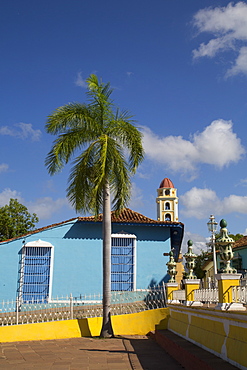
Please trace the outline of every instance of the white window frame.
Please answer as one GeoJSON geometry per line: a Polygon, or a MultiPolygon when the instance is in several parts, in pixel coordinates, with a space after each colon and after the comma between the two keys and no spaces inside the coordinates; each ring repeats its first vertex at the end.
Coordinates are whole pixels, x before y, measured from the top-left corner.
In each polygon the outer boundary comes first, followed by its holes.
{"type": "Polygon", "coordinates": [[[49,286],[47,299],[48,303],[51,301],[52,287],[53,279],[53,275],[54,255],[54,247],[51,243],[43,241],[39,239],[39,240],[26,243],[23,245],[21,255],[21,264],[20,273],[19,294],[19,299],[22,300],[23,294],[23,290],[24,278],[25,256],[26,248],[28,247],[39,248],[46,247],[51,248],[50,261],[50,267],[49,282],[49,286]]]}

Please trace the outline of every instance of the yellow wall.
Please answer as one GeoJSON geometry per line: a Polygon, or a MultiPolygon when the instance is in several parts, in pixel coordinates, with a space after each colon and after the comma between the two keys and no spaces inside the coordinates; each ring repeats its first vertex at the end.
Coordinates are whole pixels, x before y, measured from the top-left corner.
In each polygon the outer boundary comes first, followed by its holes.
{"type": "Polygon", "coordinates": [[[125,315],[120,315],[112,316],[112,322],[113,330],[115,335],[145,335],[151,331],[154,331],[156,327],[156,329],[167,329],[169,313],[169,308],[165,308],[161,309],[158,309],[145,311],[133,314],[125,315]]]}
{"type": "Polygon", "coordinates": [[[56,321],[52,322],[29,324],[18,325],[8,326],[4,326],[0,327],[0,341],[3,342],[24,341],[35,340],[44,340],[55,339],[72,338],[84,336],[99,336],[102,322],[102,318],[89,318],[91,319],[72,320],[56,321]]]}
{"type": "Polygon", "coordinates": [[[0,341],[3,342],[26,341],[31,340],[54,339],[70,338],[75,337],[80,337],[80,329],[77,320],[68,320],[62,321],[31,324],[27,324],[8,326],[4,326],[0,327],[0,341]]]}
{"type": "MultiPolygon", "coordinates": [[[[6,342],[40,340],[58,339],[88,336],[99,336],[102,323],[102,318],[89,318],[87,319],[69,320],[41,323],[6,326],[0,327],[0,342],[6,342]]],[[[167,327],[169,312],[169,308],[162,308],[160,309],[150,310],[128,315],[120,315],[112,316],[112,324],[115,335],[144,335],[151,331],[155,330],[155,328],[166,329],[167,327]]]]}
{"type": "Polygon", "coordinates": [[[246,313],[228,312],[219,312],[215,310],[195,307],[193,308],[175,305],[169,305],[170,311],[170,316],[168,324],[168,329],[218,356],[243,369],[247,367],[247,317],[246,313]]]}

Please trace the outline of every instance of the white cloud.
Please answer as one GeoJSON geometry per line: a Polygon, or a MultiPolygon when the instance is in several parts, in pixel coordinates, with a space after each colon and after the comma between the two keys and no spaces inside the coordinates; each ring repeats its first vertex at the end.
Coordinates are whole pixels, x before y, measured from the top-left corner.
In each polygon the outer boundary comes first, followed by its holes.
{"type": "Polygon", "coordinates": [[[236,185],[240,185],[245,187],[246,185],[247,187],[247,179],[241,179],[239,184],[236,185]]]}
{"type": "Polygon", "coordinates": [[[142,179],[150,179],[152,175],[150,172],[150,170],[149,168],[149,172],[141,172],[138,170],[136,174],[136,176],[142,179]]]}
{"type": "Polygon", "coordinates": [[[53,214],[58,212],[61,208],[65,207],[69,207],[69,204],[67,199],[65,198],[61,198],[54,200],[50,197],[43,197],[45,198],[40,198],[35,200],[35,202],[27,202],[26,206],[31,213],[36,213],[38,216],[40,220],[49,219],[53,214]]]}
{"type": "Polygon", "coordinates": [[[5,172],[7,171],[9,167],[8,164],[3,163],[1,164],[0,165],[0,173],[5,172]]]}
{"type": "Polygon", "coordinates": [[[82,77],[82,72],[78,72],[77,77],[75,81],[76,86],[79,86],[83,88],[87,88],[87,86],[86,79],[85,81],[82,77]]]}
{"type": "Polygon", "coordinates": [[[20,123],[16,125],[21,129],[20,137],[24,139],[31,137],[31,140],[34,141],[39,141],[42,134],[40,130],[39,129],[35,130],[32,128],[32,124],[20,123]]]}
{"type": "Polygon", "coordinates": [[[242,73],[247,75],[247,47],[242,47],[239,52],[239,54],[235,61],[235,65],[227,71],[226,76],[227,77],[233,76],[238,74],[242,73]]]}
{"type": "Polygon", "coordinates": [[[188,247],[187,242],[190,240],[194,241],[193,242],[193,253],[197,254],[201,254],[201,251],[207,251],[207,247],[206,243],[208,242],[208,239],[198,234],[192,233],[188,231],[185,231],[182,246],[182,252],[183,254],[187,252],[188,251],[188,247]]]}
{"type": "Polygon", "coordinates": [[[201,189],[194,187],[184,194],[180,196],[180,201],[184,208],[179,212],[182,214],[187,216],[185,217],[194,217],[198,219],[202,219],[206,217],[213,212],[214,214],[218,214],[218,211],[220,207],[220,201],[216,194],[214,190],[208,189],[201,189]]]}
{"type": "Polygon", "coordinates": [[[142,189],[141,189],[138,187],[137,187],[136,183],[133,182],[132,184],[131,193],[131,198],[130,205],[129,205],[131,209],[135,209],[143,207],[144,203],[143,200],[143,196],[142,189]]]}
{"type": "Polygon", "coordinates": [[[50,197],[39,198],[32,202],[26,202],[18,191],[7,188],[0,193],[0,207],[1,207],[9,203],[10,198],[17,199],[21,204],[25,205],[30,213],[35,213],[39,216],[39,220],[48,219],[55,213],[57,213],[61,208],[65,207],[70,208],[69,201],[65,198],[60,198],[55,200],[50,197]]]}
{"type": "Polygon", "coordinates": [[[8,188],[5,188],[0,194],[0,205],[1,207],[4,206],[9,203],[9,201],[11,198],[16,199],[18,199],[19,202],[22,202],[23,200],[20,194],[20,193],[15,190],[12,190],[8,188]]]}
{"type": "Polygon", "coordinates": [[[231,195],[230,196],[223,199],[223,205],[222,205],[224,213],[223,211],[223,213],[226,214],[234,212],[242,213],[243,214],[247,214],[247,196],[243,196],[231,195]]]}
{"type": "Polygon", "coordinates": [[[235,213],[247,214],[247,196],[231,195],[222,199],[218,197],[215,191],[206,188],[202,189],[194,187],[184,194],[180,196],[180,201],[184,208],[179,212],[187,217],[194,217],[200,219],[207,218],[209,214],[213,213],[215,215],[223,215],[237,212],[235,213]]]}
{"type": "Polygon", "coordinates": [[[238,55],[234,63],[234,66],[227,71],[226,76],[237,75],[235,74],[242,73],[247,74],[247,64],[246,51],[244,46],[247,42],[247,4],[241,1],[235,4],[230,3],[225,7],[218,7],[212,8],[212,7],[199,10],[193,17],[193,24],[197,29],[199,33],[205,32],[213,35],[208,43],[201,43],[198,49],[193,50],[193,58],[206,57],[215,57],[218,53],[231,49],[238,53],[238,55]]]}
{"type": "Polygon", "coordinates": [[[233,134],[232,127],[233,125],[231,121],[227,121],[220,119],[212,122],[210,126],[207,126],[203,132],[195,134],[193,138],[194,144],[196,148],[197,152],[197,158],[199,162],[204,163],[215,165],[221,168],[233,162],[238,162],[242,156],[245,152],[240,140],[234,132],[233,134]]]}
{"type": "Polygon", "coordinates": [[[142,131],[143,131],[143,143],[146,155],[151,159],[160,162],[176,171],[184,169],[187,171],[191,171],[195,170],[194,161],[191,159],[195,157],[196,151],[192,143],[188,141],[183,139],[182,136],[169,136],[161,138],[152,132],[148,127],[144,127],[142,131]]]}
{"type": "Polygon", "coordinates": [[[181,136],[175,136],[159,137],[155,134],[147,127],[142,127],[143,135],[143,143],[146,155],[150,159],[158,162],[162,164],[170,170],[175,171],[179,171],[182,173],[189,173],[192,177],[196,177],[197,168],[200,163],[209,164],[222,168],[233,162],[238,162],[242,157],[245,152],[245,150],[236,134],[232,130],[233,122],[219,119],[214,121],[201,132],[197,132],[191,136],[190,140],[186,140],[181,136]]]}
{"type": "Polygon", "coordinates": [[[0,135],[12,136],[16,136],[14,133],[13,129],[12,131],[8,126],[1,126],[0,129],[0,135]]]}
{"type": "Polygon", "coordinates": [[[11,128],[7,127],[9,126],[1,126],[0,129],[0,135],[4,135],[11,136],[23,139],[31,138],[32,141],[39,141],[42,134],[40,130],[38,129],[36,130],[32,128],[32,124],[28,124],[20,122],[14,125],[19,129],[11,128]]]}
{"type": "Polygon", "coordinates": [[[233,48],[232,40],[229,40],[229,37],[224,37],[220,38],[212,39],[208,42],[208,44],[203,43],[199,46],[198,50],[193,50],[193,56],[194,58],[205,57],[205,56],[210,57],[215,57],[215,56],[218,52],[233,48]]]}

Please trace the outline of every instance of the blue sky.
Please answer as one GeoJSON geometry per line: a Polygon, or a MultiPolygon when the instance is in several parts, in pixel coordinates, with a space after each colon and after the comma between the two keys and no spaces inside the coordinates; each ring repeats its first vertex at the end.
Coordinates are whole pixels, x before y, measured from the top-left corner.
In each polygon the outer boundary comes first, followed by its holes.
{"type": "Polygon", "coordinates": [[[115,88],[113,95],[116,105],[131,112],[144,134],[144,143],[146,158],[133,179],[133,196],[129,207],[151,218],[156,218],[156,192],[163,177],[170,178],[178,190],[179,202],[179,218],[185,225],[185,241],[192,239],[198,251],[209,235],[206,224],[211,213],[215,215],[217,221],[226,218],[230,232],[247,234],[247,184],[246,161],[247,135],[247,2],[177,0],[131,1],[69,1],[59,0],[37,2],[29,0],[10,0],[0,5],[0,48],[1,52],[0,85],[1,104],[0,115],[0,206],[7,204],[10,197],[19,199],[32,212],[36,212],[40,218],[39,227],[48,225],[77,216],[66,200],[66,189],[70,166],[65,167],[61,174],[50,177],[44,165],[45,158],[51,147],[54,137],[46,134],[44,127],[47,117],[54,109],[69,102],[86,102],[85,79],[93,72],[115,88]]]}

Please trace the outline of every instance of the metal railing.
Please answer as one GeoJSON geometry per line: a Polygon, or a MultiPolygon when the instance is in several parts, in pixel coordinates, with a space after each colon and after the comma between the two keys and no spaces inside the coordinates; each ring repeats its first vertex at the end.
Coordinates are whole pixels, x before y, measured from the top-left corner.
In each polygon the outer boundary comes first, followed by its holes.
{"type": "MultiPolygon", "coordinates": [[[[0,302],[0,326],[43,322],[85,318],[94,317],[101,317],[103,313],[102,302],[102,294],[84,295],[80,295],[80,297],[73,297],[72,294],[70,296],[51,299],[47,304],[47,300],[36,303],[33,301],[23,303],[20,299],[0,302]]],[[[111,314],[114,315],[133,313],[159,308],[166,307],[166,296],[164,286],[162,285],[134,291],[112,292],[111,297],[111,314]]]]}

